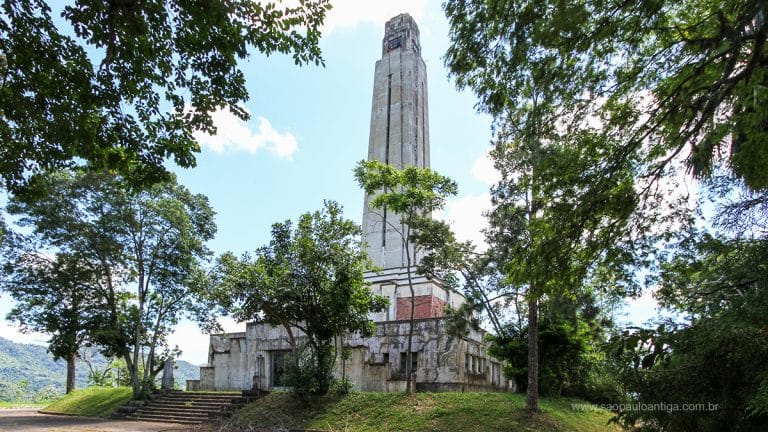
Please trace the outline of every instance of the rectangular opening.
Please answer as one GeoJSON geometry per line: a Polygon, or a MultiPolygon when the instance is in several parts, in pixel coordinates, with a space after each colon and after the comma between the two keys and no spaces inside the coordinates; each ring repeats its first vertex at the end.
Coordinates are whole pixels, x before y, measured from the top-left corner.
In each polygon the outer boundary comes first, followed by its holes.
{"type": "MultiPolygon", "coordinates": [[[[407,354],[406,352],[400,352],[400,374],[403,378],[406,376],[407,354]]],[[[411,352],[411,372],[416,371],[418,364],[418,352],[411,352]]]]}
{"type": "Polygon", "coordinates": [[[278,350],[270,352],[271,364],[271,376],[272,386],[277,387],[285,386],[285,383],[282,381],[284,373],[288,365],[288,358],[289,350],[278,350]]]}

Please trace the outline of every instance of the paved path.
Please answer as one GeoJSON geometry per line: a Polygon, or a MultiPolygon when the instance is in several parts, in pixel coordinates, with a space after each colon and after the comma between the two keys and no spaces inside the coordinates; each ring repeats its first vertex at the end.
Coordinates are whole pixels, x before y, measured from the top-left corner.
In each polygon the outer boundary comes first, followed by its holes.
{"type": "Polygon", "coordinates": [[[110,420],[98,418],[64,416],[56,415],[39,414],[36,409],[0,409],[0,431],[5,432],[164,432],[193,431],[197,428],[179,424],[129,421],[121,420],[110,420]]]}

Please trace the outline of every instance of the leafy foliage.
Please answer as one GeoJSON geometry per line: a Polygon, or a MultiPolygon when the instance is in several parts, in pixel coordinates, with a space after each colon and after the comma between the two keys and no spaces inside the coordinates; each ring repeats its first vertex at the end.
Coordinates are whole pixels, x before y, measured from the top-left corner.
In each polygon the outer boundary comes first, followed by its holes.
{"type": "Polygon", "coordinates": [[[88,330],[99,326],[101,321],[106,318],[104,311],[105,302],[96,294],[95,286],[98,282],[94,273],[75,255],[59,254],[52,258],[39,253],[25,251],[21,245],[13,245],[9,250],[0,286],[16,300],[16,304],[6,318],[18,322],[24,332],[39,332],[51,335],[49,342],[49,350],[55,358],[68,361],[67,392],[73,391],[75,384],[75,363],[79,350],[88,340],[88,330]]]}
{"type": "Polygon", "coordinates": [[[284,8],[251,0],[188,2],[171,0],[133,1],[77,0],[54,12],[49,4],[41,0],[5,1],[0,6],[0,142],[0,177],[8,190],[19,191],[33,173],[85,163],[94,168],[116,170],[134,186],[171,179],[163,164],[168,157],[181,167],[193,167],[199,147],[191,134],[196,131],[216,132],[210,114],[219,109],[227,109],[242,120],[249,117],[242,104],[248,99],[244,75],[238,64],[254,50],[265,55],[283,53],[292,55],[296,64],[323,63],[319,48],[320,27],[329,8],[326,0],[309,0],[284,8]]]}
{"type": "MultiPolygon", "coordinates": [[[[31,229],[29,248],[37,254],[61,253],[78,258],[70,268],[79,272],[68,275],[79,283],[88,283],[89,295],[100,300],[89,307],[98,307],[99,320],[80,322],[90,340],[102,347],[106,355],[122,357],[126,361],[136,397],[149,386],[162,365],[162,356],[170,355],[170,350],[162,351],[166,336],[181,316],[186,315],[209,327],[215,326],[215,309],[208,305],[201,262],[210,254],[204,244],[214,236],[213,212],[204,196],[194,195],[174,182],[158,184],[144,191],[129,192],[119,178],[109,174],[76,174],[62,170],[39,177],[34,185],[41,193],[13,197],[8,207],[9,212],[20,216],[19,223],[31,229]],[[144,375],[138,376],[139,364],[145,364],[144,375]],[[84,274],[88,279],[77,279],[84,274]]],[[[25,294],[24,287],[19,287],[19,294],[25,294]]]]}
{"type": "Polygon", "coordinates": [[[369,336],[376,327],[368,318],[369,312],[378,312],[386,306],[386,298],[373,295],[368,289],[362,273],[371,267],[370,260],[360,247],[360,229],[354,222],[343,218],[341,207],[336,202],[326,201],[323,210],[301,215],[297,223],[286,221],[272,225],[272,239],[269,244],[257,250],[254,257],[246,254],[239,259],[230,253],[222,255],[218,260],[217,281],[219,299],[226,308],[233,310],[236,318],[243,321],[251,320],[284,327],[291,336],[291,342],[297,350],[299,338],[304,338],[306,349],[295,353],[294,365],[304,369],[294,371],[295,383],[311,394],[326,394],[330,387],[332,379],[334,339],[347,332],[358,332],[369,336]],[[301,330],[301,335],[294,335],[294,329],[301,330]]]}
{"type": "Polygon", "coordinates": [[[659,300],[687,320],[664,323],[657,329],[630,329],[616,341],[620,354],[612,362],[625,370],[621,380],[629,394],[642,402],[723,402],[718,412],[625,412],[621,418],[649,430],[758,430],[765,401],[762,369],[746,367],[761,362],[752,355],[766,356],[761,344],[746,349],[747,339],[764,341],[761,329],[766,310],[761,275],[744,263],[765,262],[759,245],[765,238],[767,148],[765,142],[766,55],[766,5],[760,1],[602,2],[448,0],[444,6],[450,22],[452,43],[445,60],[459,87],[470,87],[479,97],[479,108],[494,116],[498,140],[511,144],[505,155],[496,147],[497,166],[505,180],[493,191],[498,202],[526,202],[529,211],[520,213],[518,205],[497,205],[491,215],[491,235],[512,240],[496,242],[510,267],[501,269],[520,282],[563,292],[589,279],[598,286],[622,285],[634,291],[633,265],[648,264],[652,272],[659,270],[654,260],[667,259],[660,247],[681,238],[694,221],[686,195],[673,200],[664,196],[675,190],[676,165],[682,165],[727,201],[713,221],[715,227],[735,235],[736,239],[694,238],[683,240],[673,258],[661,266],[659,300]],[[544,173],[560,163],[562,168],[544,173]]]}
{"type": "Polygon", "coordinates": [[[359,161],[354,171],[356,182],[372,198],[368,204],[370,208],[385,212],[389,211],[398,215],[400,223],[388,223],[387,229],[397,232],[402,242],[405,252],[408,282],[411,301],[408,340],[406,350],[407,356],[405,373],[406,377],[406,393],[412,393],[414,389],[412,373],[412,343],[414,327],[415,305],[415,296],[412,275],[412,266],[418,263],[417,254],[430,246],[438,246],[450,243],[453,236],[448,226],[444,223],[432,221],[430,216],[432,212],[442,209],[447,198],[457,193],[457,184],[453,180],[427,168],[420,168],[412,165],[399,169],[378,160],[359,161]]]}
{"type": "MultiPolygon", "coordinates": [[[[613,141],[592,131],[560,137],[553,132],[543,133],[534,122],[523,138],[513,132],[501,131],[491,155],[503,178],[492,190],[493,209],[489,213],[489,228],[486,233],[490,248],[485,265],[502,276],[504,290],[502,296],[524,296],[525,301],[527,334],[529,411],[537,411],[538,387],[538,361],[545,358],[538,353],[538,320],[539,302],[548,299],[556,303],[576,297],[600,271],[611,275],[610,291],[615,293],[617,285],[632,286],[633,278],[627,269],[636,259],[634,244],[638,237],[629,234],[629,227],[650,223],[651,219],[632,218],[638,202],[633,180],[633,160],[622,161],[621,170],[608,177],[603,177],[604,155],[616,149],[613,141]]],[[[521,309],[517,297],[512,299],[514,308],[521,309]]]]}
{"type": "Polygon", "coordinates": [[[708,176],[718,158],[726,158],[734,172],[753,190],[768,187],[763,168],[768,159],[765,147],[765,122],[766,36],[765,5],[758,1],[609,2],[509,1],[488,2],[469,0],[450,0],[444,6],[450,22],[452,43],[445,60],[460,87],[470,87],[479,95],[479,106],[501,121],[521,125],[531,121],[554,125],[565,121],[568,127],[584,129],[584,115],[599,111],[606,134],[622,135],[622,151],[609,160],[606,168],[626,157],[638,157],[642,162],[641,175],[658,176],[678,154],[684,155],[695,175],[708,176]]]}
{"type": "Polygon", "coordinates": [[[763,360],[768,356],[767,333],[768,288],[765,277],[765,266],[768,250],[767,240],[727,240],[705,235],[695,235],[664,266],[659,280],[660,286],[657,296],[662,304],[682,314],[678,322],[666,322],[653,329],[630,329],[613,341],[615,354],[627,365],[621,376],[622,381],[641,403],[704,403],[705,411],[649,411],[621,413],[621,419],[629,424],[640,423],[648,430],[713,431],[724,429],[754,431],[761,430],[768,420],[768,406],[765,399],[767,369],[763,360]]]}
{"type": "MultiPolygon", "coordinates": [[[[597,384],[596,375],[603,369],[604,357],[602,350],[605,339],[605,329],[611,324],[597,303],[594,293],[584,289],[575,297],[547,299],[540,304],[541,316],[539,323],[539,354],[543,360],[540,369],[540,391],[543,396],[576,396],[598,403],[616,403],[621,401],[621,391],[614,385],[612,389],[604,382],[597,384]]],[[[521,384],[521,389],[525,390],[526,386],[528,351],[527,340],[528,326],[510,322],[505,327],[503,332],[489,337],[490,342],[489,353],[494,356],[505,361],[505,375],[521,384]]]]}

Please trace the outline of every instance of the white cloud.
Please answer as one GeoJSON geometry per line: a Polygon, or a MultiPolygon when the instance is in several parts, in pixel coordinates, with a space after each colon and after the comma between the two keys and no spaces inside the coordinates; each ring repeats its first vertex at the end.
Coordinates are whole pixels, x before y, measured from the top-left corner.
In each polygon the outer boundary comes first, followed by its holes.
{"type": "Polygon", "coordinates": [[[22,333],[19,328],[12,325],[6,322],[0,322],[0,337],[10,340],[17,343],[40,345],[48,346],[49,335],[34,332],[32,333],[22,333]]]}
{"type": "Polygon", "coordinates": [[[479,251],[483,251],[487,249],[487,245],[482,230],[487,227],[487,218],[483,217],[483,213],[491,208],[490,193],[483,193],[479,195],[469,195],[457,198],[448,202],[444,210],[436,217],[447,221],[456,235],[458,240],[463,241],[471,241],[477,246],[479,251]]]}
{"type": "Polygon", "coordinates": [[[195,138],[201,146],[210,149],[216,153],[235,152],[246,152],[252,154],[262,150],[268,151],[278,158],[291,160],[298,149],[297,139],[289,132],[282,133],[274,129],[271,123],[265,117],[257,117],[258,126],[255,130],[247,123],[239,119],[227,110],[218,110],[211,115],[217,130],[216,135],[210,135],[199,131],[194,133],[195,138]]]}
{"type": "Polygon", "coordinates": [[[324,28],[324,33],[330,33],[335,29],[345,27],[351,28],[363,23],[370,23],[382,27],[387,20],[401,13],[409,13],[419,23],[425,11],[427,0],[401,0],[379,1],[341,0],[332,0],[331,3],[333,7],[326,16],[324,28]]]}
{"type": "Polygon", "coordinates": [[[498,170],[495,169],[493,162],[490,156],[490,148],[484,154],[475,161],[471,169],[471,173],[473,177],[490,186],[496,184],[501,180],[501,176],[498,170]]]}
{"type": "MultiPolygon", "coordinates": [[[[176,326],[173,333],[168,336],[168,342],[171,347],[178,345],[182,352],[180,359],[191,363],[195,365],[204,365],[207,363],[209,343],[209,335],[203,334],[199,328],[195,323],[184,320],[176,326]]],[[[219,320],[224,329],[224,332],[241,332],[245,331],[245,324],[237,322],[230,318],[224,318],[219,320]]]]}

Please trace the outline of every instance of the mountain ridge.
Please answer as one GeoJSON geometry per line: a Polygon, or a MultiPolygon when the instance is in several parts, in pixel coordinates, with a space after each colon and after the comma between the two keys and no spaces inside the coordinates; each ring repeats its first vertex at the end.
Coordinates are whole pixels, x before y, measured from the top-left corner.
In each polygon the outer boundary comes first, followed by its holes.
{"type": "MultiPolygon", "coordinates": [[[[12,401],[20,399],[31,399],[43,393],[47,395],[64,394],[66,376],[66,362],[62,360],[54,361],[52,355],[47,351],[47,347],[38,345],[19,343],[0,337],[0,401],[12,401]]],[[[199,367],[183,360],[177,360],[174,372],[174,378],[180,388],[184,388],[188,379],[199,379],[199,367]]],[[[88,366],[83,360],[78,360],[76,367],[76,388],[83,388],[88,386],[88,366]]],[[[91,361],[95,368],[104,370],[108,363],[108,359],[98,353],[94,353],[91,361]]]]}

